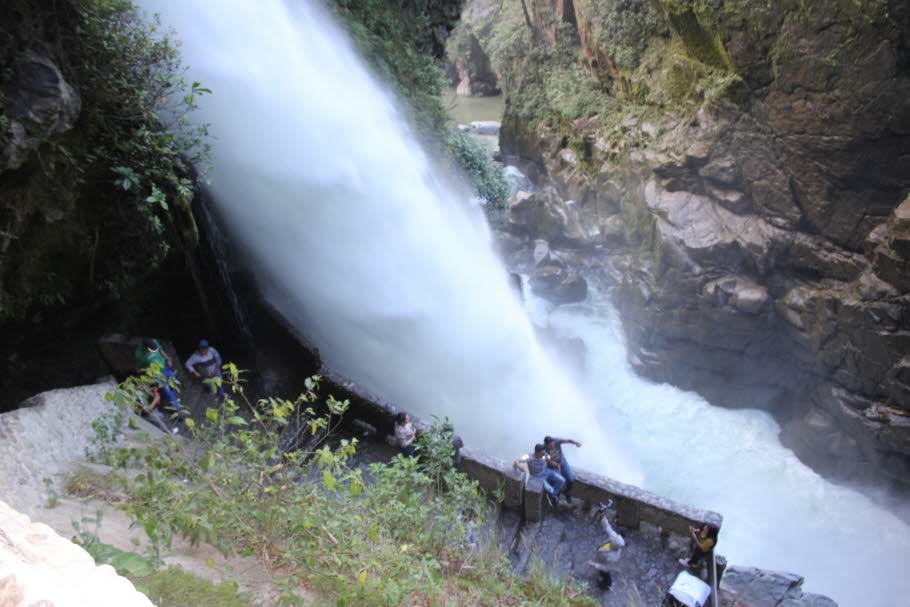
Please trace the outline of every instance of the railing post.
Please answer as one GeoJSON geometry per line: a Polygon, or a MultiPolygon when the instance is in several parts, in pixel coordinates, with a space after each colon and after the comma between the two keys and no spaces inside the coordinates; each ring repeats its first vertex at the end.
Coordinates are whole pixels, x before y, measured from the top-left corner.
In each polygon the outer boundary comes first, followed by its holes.
{"type": "Polygon", "coordinates": [[[707,571],[708,583],[711,587],[710,602],[711,607],[718,607],[719,603],[718,594],[718,584],[716,566],[715,554],[714,550],[711,550],[708,556],[707,563],[707,571]]]}

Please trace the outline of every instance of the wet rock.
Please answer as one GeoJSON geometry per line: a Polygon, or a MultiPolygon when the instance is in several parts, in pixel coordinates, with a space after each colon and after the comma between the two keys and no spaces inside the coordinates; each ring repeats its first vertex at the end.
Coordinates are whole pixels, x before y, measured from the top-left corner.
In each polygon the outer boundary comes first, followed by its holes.
{"type": "Polygon", "coordinates": [[[872,271],[867,271],[860,275],[858,282],[858,291],[863,300],[870,301],[878,300],[896,296],[898,292],[893,286],[877,277],[872,271]]]}
{"type": "Polygon", "coordinates": [[[534,244],[533,257],[535,265],[539,265],[545,260],[549,259],[550,249],[549,245],[544,239],[537,239],[534,244]]]}
{"type": "Polygon", "coordinates": [[[480,135],[498,135],[501,127],[501,123],[496,121],[472,121],[470,124],[472,130],[480,135]]]}
{"type": "Polygon", "coordinates": [[[5,97],[4,112],[10,120],[9,129],[10,136],[0,155],[0,172],[21,167],[31,151],[36,150],[42,141],[51,135],[63,133],[71,129],[81,108],[81,100],[75,89],[67,83],[58,67],[49,57],[34,50],[27,50],[18,55],[12,67],[12,77],[3,90],[5,97]]]}
{"type": "Polygon", "coordinates": [[[566,229],[567,218],[556,205],[552,204],[547,194],[542,193],[519,193],[509,212],[509,221],[514,225],[519,226],[533,237],[538,237],[551,242],[557,241],[564,237],[566,229]]]}
{"type": "Polygon", "coordinates": [[[535,326],[535,331],[539,341],[545,347],[553,354],[556,360],[560,361],[569,369],[581,375],[584,371],[586,366],[587,348],[582,338],[573,337],[565,337],[558,335],[554,330],[535,326]]]}
{"type": "Polygon", "coordinates": [[[571,272],[556,264],[550,263],[539,267],[531,277],[530,286],[535,294],[556,304],[564,304],[582,301],[587,297],[587,281],[579,275],[571,272]]]}
{"type": "Polygon", "coordinates": [[[821,595],[803,593],[801,589],[804,579],[800,576],[795,574],[771,571],[748,567],[733,567],[727,568],[721,583],[721,589],[732,594],[739,603],[753,607],[837,607],[836,603],[829,598],[821,595]]]}
{"type": "MultiPolygon", "coordinates": [[[[548,241],[550,258],[569,246],[590,255],[583,263],[610,277],[635,368],[652,378],[696,390],[718,404],[745,406],[741,399],[723,395],[748,395],[749,405],[773,411],[784,425],[798,419],[800,442],[838,460],[832,467],[865,477],[878,465],[890,478],[910,486],[910,475],[894,475],[910,457],[910,436],[897,418],[878,412],[872,421],[831,395],[827,382],[849,393],[850,402],[866,400],[903,411],[908,391],[901,362],[910,346],[902,332],[910,331],[910,159],[910,77],[900,61],[910,24],[907,13],[875,9],[877,16],[847,37],[837,25],[846,16],[841,5],[812,13],[817,21],[810,28],[791,7],[772,12],[756,4],[744,8],[748,17],[705,8],[722,48],[709,57],[690,55],[688,59],[733,69],[744,81],[723,93],[731,103],[704,104],[695,96],[684,99],[696,111],[684,119],[655,111],[647,118],[616,114],[557,124],[553,121],[523,122],[518,103],[507,105],[501,137],[503,149],[536,167],[541,194],[514,205],[509,227],[548,241]],[[834,65],[824,59],[844,51],[850,60],[834,65]]],[[[555,0],[537,5],[529,18],[556,37],[555,22],[578,34],[560,41],[580,48],[583,68],[596,77],[607,95],[622,85],[611,68],[617,60],[600,41],[606,13],[579,6],[569,22],[555,0]]],[[[647,106],[664,93],[679,94],[655,73],[638,92],[647,106]]],[[[545,92],[528,80],[515,95],[526,99],[545,92]]],[[[483,46],[496,34],[477,26],[483,46]]],[[[553,289],[555,271],[537,281],[553,289]]],[[[654,27],[670,33],[674,26],[662,19],[654,27]]],[[[472,0],[468,5],[485,5],[493,13],[489,0],[472,0]]],[[[691,90],[699,89],[700,77],[692,75],[691,90]]],[[[800,457],[811,459],[807,446],[800,457]]]]}
{"type": "Polygon", "coordinates": [[[516,191],[532,192],[536,189],[531,179],[527,176],[518,168],[510,165],[504,168],[503,173],[506,179],[515,187],[516,191]]]}
{"type": "Polygon", "coordinates": [[[803,577],[795,574],[762,570],[757,568],[732,566],[728,568],[722,582],[723,589],[736,593],[738,599],[755,607],[776,607],[782,600],[800,587],[804,581],[803,577]]]}

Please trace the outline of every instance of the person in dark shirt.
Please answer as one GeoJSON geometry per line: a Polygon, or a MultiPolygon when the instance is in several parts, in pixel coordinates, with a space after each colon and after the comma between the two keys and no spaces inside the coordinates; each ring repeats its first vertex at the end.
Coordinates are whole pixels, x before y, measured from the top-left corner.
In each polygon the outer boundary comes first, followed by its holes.
{"type": "Polygon", "coordinates": [[[558,465],[560,474],[564,477],[563,493],[568,503],[572,503],[570,493],[575,480],[575,476],[562,450],[562,445],[568,443],[580,448],[583,444],[573,439],[554,438],[550,436],[546,436],[543,443],[547,453],[552,461],[558,465]]]}

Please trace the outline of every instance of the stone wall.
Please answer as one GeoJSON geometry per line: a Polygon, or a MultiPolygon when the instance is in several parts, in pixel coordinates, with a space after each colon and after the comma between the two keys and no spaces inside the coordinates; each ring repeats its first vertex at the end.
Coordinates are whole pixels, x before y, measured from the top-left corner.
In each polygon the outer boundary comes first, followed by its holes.
{"type": "MultiPolygon", "coordinates": [[[[642,522],[654,524],[668,531],[686,535],[688,527],[709,523],[721,527],[723,519],[720,514],[687,506],[649,492],[582,469],[575,468],[577,479],[573,489],[573,497],[582,499],[588,506],[613,500],[618,513],[619,524],[636,530],[642,522]]],[[[485,454],[479,450],[466,445],[461,452],[463,458],[461,470],[478,482],[481,488],[491,493],[503,491],[504,507],[522,510],[526,521],[532,522],[541,520],[545,515],[543,496],[539,483],[525,483],[522,474],[513,467],[511,463],[485,454]]],[[[392,434],[395,415],[400,412],[400,408],[364,390],[352,381],[323,366],[318,373],[331,384],[335,398],[351,400],[350,416],[362,419],[377,429],[381,435],[392,434]]],[[[428,427],[425,421],[414,418],[415,426],[419,429],[428,427]]]]}

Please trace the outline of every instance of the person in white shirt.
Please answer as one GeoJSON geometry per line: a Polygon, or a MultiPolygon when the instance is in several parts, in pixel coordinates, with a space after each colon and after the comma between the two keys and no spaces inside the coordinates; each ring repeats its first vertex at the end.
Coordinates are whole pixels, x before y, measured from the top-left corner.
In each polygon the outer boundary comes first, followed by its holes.
{"type": "Polygon", "coordinates": [[[609,541],[599,547],[593,560],[587,564],[597,570],[598,574],[597,587],[602,590],[610,590],[613,583],[612,573],[609,568],[620,559],[622,551],[626,544],[624,538],[613,529],[607,517],[608,509],[612,504],[612,500],[608,505],[602,505],[595,514],[595,520],[607,535],[609,541]]]}
{"type": "Polygon", "coordinates": [[[416,439],[416,431],[407,414],[403,412],[396,415],[394,431],[399,448],[401,454],[408,457],[414,456],[416,445],[414,444],[416,439]]]}
{"type": "MultiPolygon", "coordinates": [[[[198,379],[203,380],[216,377],[220,379],[221,375],[222,359],[220,354],[215,348],[210,346],[207,340],[203,339],[199,343],[198,347],[185,363],[185,366],[188,372],[198,379]]],[[[222,397],[225,395],[223,384],[219,381],[216,385],[211,382],[207,384],[211,393],[216,393],[222,397]]]]}

